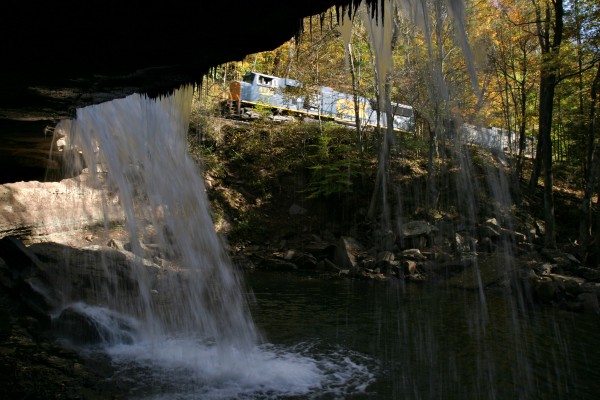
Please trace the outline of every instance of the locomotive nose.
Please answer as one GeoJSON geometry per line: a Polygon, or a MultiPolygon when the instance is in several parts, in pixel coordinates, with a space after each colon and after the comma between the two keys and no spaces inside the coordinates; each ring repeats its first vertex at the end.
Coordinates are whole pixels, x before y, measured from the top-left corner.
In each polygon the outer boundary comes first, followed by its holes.
{"type": "Polygon", "coordinates": [[[234,81],[230,83],[229,89],[229,99],[235,101],[240,101],[241,99],[241,83],[238,81],[234,81]]]}

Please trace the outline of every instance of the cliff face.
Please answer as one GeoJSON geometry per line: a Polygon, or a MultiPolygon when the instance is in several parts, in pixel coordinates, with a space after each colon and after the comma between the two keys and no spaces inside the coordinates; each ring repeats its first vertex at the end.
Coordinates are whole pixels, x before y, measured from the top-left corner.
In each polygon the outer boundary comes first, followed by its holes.
{"type": "Polygon", "coordinates": [[[86,2],[67,1],[38,3],[10,0],[3,5],[4,11],[0,17],[0,36],[2,40],[2,62],[0,68],[0,183],[44,178],[51,135],[44,135],[44,128],[55,124],[58,119],[72,117],[76,108],[126,96],[135,92],[153,96],[167,93],[185,83],[198,83],[209,68],[229,61],[240,60],[246,55],[275,48],[298,33],[303,17],[321,13],[331,7],[351,4],[354,0],[307,0],[283,3],[277,0],[257,0],[243,4],[221,1],[180,1],[160,2],[111,0],[86,2]]]}

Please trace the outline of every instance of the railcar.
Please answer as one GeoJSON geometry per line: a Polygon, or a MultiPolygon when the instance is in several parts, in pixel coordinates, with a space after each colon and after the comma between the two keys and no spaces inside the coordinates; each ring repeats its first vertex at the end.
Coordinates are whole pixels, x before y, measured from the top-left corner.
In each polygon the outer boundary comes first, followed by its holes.
{"type": "MultiPolygon", "coordinates": [[[[249,72],[243,76],[243,80],[231,82],[229,88],[229,97],[223,105],[223,111],[224,115],[251,118],[257,115],[251,111],[254,106],[266,106],[280,113],[326,118],[345,124],[355,124],[356,114],[355,96],[341,92],[325,86],[318,86],[306,94],[302,83],[293,79],[277,77],[256,72],[249,72]]],[[[362,126],[379,126],[385,128],[387,124],[386,116],[382,112],[377,122],[377,102],[363,97],[358,97],[358,117],[362,126]]],[[[414,132],[415,126],[413,107],[404,104],[392,103],[393,111],[394,130],[404,132],[414,132]]]]}

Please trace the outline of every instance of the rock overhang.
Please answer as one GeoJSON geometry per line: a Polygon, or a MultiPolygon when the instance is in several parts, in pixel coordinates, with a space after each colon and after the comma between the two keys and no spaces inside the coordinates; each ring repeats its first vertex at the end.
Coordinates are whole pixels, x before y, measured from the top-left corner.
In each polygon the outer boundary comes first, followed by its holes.
{"type": "Polygon", "coordinates": [[[47,166],[39,151],[50,148],[51,136],[44,129],[61,119],[73,117],[77,108],[100,103],[135,93],[143,93],[153,97],[170,93],[182,85],[199,83],[210,68],[231,61],[240,60],[249,54],[273,49],[301,32],[303,17],[321,14],[332,7],[356,7],[360,0],[308,0],[286,3],[275,0],[257,0],[246,3],[216,1],[172,2],[120,1],[113,0],[85,2],[70,1],[37,3],[22,0],[5,2],[0,20],[3,59],[0,65],[0,148],[0,183],[44,178],[43,171],[47,166]]]}
{"type": "Polygon", "coordinates": [[[210,68],[229,61],[241,60],[246,55],[275,48],[299,33],[304,17],[321,13],[334,6],[346,6],[354,0],[306,0],[284,4],[275,0],[258,0],[243,4],[233,2],[205,1],[185,2],[181,1],[161,2],[120,1],[108,0],[103,2],[76,2],[70,1],[33,3],[25,1],[7,3],[10,10],[0,18],[0,33],[3,40],[3,61],[0,65],[0,119],[28,120],[57,119],[71,116],[76,108],[140,92],[153,96],[167,93],[183,84],[200,82],[203,76],[210,68]]]}

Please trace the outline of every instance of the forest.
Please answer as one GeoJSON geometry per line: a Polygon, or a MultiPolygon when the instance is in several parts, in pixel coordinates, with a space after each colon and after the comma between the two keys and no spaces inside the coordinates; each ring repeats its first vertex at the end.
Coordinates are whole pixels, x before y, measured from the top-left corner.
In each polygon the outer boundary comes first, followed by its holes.
{"type": "MultiPolygon", "coordinates": [[[[455,9],[444,3],[432,2],[422,9],[410,2],[390,2],[388,8],[380,10],[379,22],[389,25],[391,49],[384,49],[362,7],[352,12],[333,9],[324,14],[305,19],[303,32],[296,38],[271,51],[249,55],[243,61],[227,63],[215,68],[205,78],[197,107],[206,116],[218,108],[215,104],[227,97],[227,83],[250,71],[295,79],[310,85],[324,85],[358,96],[378,99],[383,111],[386,100],[414,106],[417,121],[415,134],[400,137],[381,131],[365,129],[358,124],[354,130],[354,143],[347,155],[367,151],[368,143],[373,143],[371,156],[384,147],[401,152],[417,145],[426,161],[427,181],[432,182],[453,145],[454,131],[463,124],[499,128],[511,132],[505,152],[511,160],[509,174],[517,200],[522,193],[542,192],[544,234],[543,245],[548,248],[557,247],[556,192],[566,191],[577,198],[578,233],[570,239],[579,247],[584,258],[600,245],[598,212],[598,176],[600,149],[597,118],[600,84],[600,5],[594,1],[538,0],[524,1],[467,1],[465,9],[455,9]]],[[[437,196],[426,194],[425,207],[431,211],[439,207],[437,196]]],[[[204,126],[204,135],[211,129],[204,126]]]]}

